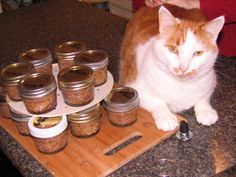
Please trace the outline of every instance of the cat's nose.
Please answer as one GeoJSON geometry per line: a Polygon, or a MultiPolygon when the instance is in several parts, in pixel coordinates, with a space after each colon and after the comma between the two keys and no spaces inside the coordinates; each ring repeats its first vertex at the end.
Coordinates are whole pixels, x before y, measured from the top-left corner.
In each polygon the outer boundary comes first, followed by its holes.
{"type": "Polygon", "coordinates": [[[180,65],[179,70],[183,72],[181,73],[185,73],[188,69],[188,67],[184,65],[180,65]]]}

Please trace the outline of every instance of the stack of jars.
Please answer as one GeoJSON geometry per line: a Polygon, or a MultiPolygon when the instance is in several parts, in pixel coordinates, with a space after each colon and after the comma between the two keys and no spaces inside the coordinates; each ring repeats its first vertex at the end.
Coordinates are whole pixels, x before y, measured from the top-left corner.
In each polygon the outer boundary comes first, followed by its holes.
{"type": "MultiPolygon", "coordinates": [[[[32,115],[40,115],[36,116],[26,115],[16,111],[8,106],[8,114],[1,115],[5,117],[11,117],[15,124],[20,134],[25,135],[31,135],[38,150],[44,153],[52,153],[62,150],[67,144],[67,125],[72,134],[77,137],[88,137],[94,135],[100,131],[100,121],[102,113],[100,103],[82,111],[69,114],[65,116],[41,117],[40,114],[46,114],[56,108],[57,102],[57,88],[61,91],[64,101],[68,106],[77,107],[86,105],[93,101],[95,93],[94,88],[102,85],[107,81],[108,59],[106,52],[99,50],[86,50],[85,44],[75,41],[70,41],[55,46],[54,51],[54,56],[58,64],[59,71],[55,79],[52,64],[53,58],[51,52],[47,49],[43,48],[39,49],[31,49],[19,55],[19,62],[8,65],[4,67],[1,73],[1,82],[6,93],[10,100],[17,101],[23,101],[26,110],[32,115]]],[[[110,94],[104,99],[103,104],[107,112],[108,120],[115,126],[128,126],[134,123],[137,119],[138,99],[138,94],[134,89],[127,87],[120,87],[112,90],[110,94]]],[[[0,99],[0,107],[3,100],[0,99]]]]}
{"type": "MultiPolygon", "coordinates": [[[[107,80],[108,55],[104,52],[100,50],[86,50],[86,47],[83,43],[74,41],[70,41],[57,45],[54,50],[58,65],[60,70],[57,76],[58,86],[61,91],[64,98],[65,103],[71,106],[82,106],[87,104],[94,100],[94,87],[104,84],[107,80]]],[[[97,104],[85,110],[67,115],[67,117],[72,135],[79,137],[88,137],[97,133],[100,129],[101,108],[100,104],[97,104]]]]}

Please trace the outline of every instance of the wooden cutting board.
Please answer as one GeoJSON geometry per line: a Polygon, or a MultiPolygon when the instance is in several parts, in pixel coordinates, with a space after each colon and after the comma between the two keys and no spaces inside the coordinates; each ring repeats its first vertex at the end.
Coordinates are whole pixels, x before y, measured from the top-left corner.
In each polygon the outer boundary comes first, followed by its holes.
{"type": "MultiPolygon", "coordinates": [[[[31,137],[26,137],[19,134],[14,123],[11,119],[0,118],[0,125],[15,139],[38,161],[56,177],[89,177],[106,176],[144,152],[158,144],[174,134],[177,130],[165,132],[158,129],[156,127],[150,113],[140,108],[137,122],[129,127],[117,127],[113,126],[108,122],[105,111],[103,110],[102,122],[100,131],[94,136],[86,138],[78,138],[71,135],[71,133],[68,134],[68,144],[64,150],[60,152],[52,154],[44,154],[38,151],[35,146],[31,137]],[[117,150],[117,146],[122,149],[117,150]],[[115,148],[112,152],[111,150],[115,148]]],[[[178,116],[179,121],[184,117],[178,116]]]]}

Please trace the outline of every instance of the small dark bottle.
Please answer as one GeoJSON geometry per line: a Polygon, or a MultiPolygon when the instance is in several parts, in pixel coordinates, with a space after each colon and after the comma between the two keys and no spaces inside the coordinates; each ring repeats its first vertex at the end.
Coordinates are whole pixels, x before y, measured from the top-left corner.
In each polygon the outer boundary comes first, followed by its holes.
{"type": "Polygon", "coordinates": [[[177,131],[176,136],[179,140],[184,141],[186,141],[191,139],[193,135],[191,131],[189,131],[189,127],[187,122],[183,120],[180,122],[180,127],[178,133],[177,131]]]}

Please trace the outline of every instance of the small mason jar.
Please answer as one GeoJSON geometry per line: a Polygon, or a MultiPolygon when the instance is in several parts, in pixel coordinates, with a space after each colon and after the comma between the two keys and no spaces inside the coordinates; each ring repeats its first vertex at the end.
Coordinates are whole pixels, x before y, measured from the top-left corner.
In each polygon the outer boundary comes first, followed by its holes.
{"type": "Polygon", "coordinates": [[[71,41],[56,45],[54,49],[54,53],[57,60],[58,65],[60,70],[70,67],[74,65],[74,59],[75,55],[85,50],[86,50],[86,45],[84,43],[76,41],[71,41]]]}
{"type": "Polygon", "coordinates": [[[32,113],[33,114],[40,114],[48,112],[52,110],[56,107],[57,103],[57,85],[54,76],[50,74],[38,73],[34,73],[21,80],[18,85],[19,89],[20,96],[22,97],[24,104],[28,112],[32,113]]]}
{"type": "Polygon", "coordinates": [[[59,72],[58,77],[58,84],[59,88],[61,91],[64,98],[65,103],[71,106],[80,106],[85,105],[89,103],[93,100],[94,96],[94,77],[93,70],[90,68],[86,66],[73,66],[68,68],[67,68],[59,72]]]}
{"type": "Polygon", "coordinates": [[[52,62],[53,58],[51,53],[50,50],[49,50],[45,48],[40,48],[38,49],[31,49],[25,52],[20,54],[19,59],[20,62],[30,62],[34,65],[36,72],[50,74],[52,74],[52,62]]]}
{"type": "Polygon", "coordinates": [[[91,136],[97,133],[100,129],[100,125],[101,111],[100,104],[96,104],[96,105],[82,111],[67,115],[67,118],[69,123],[69,127],[71,131],[72,135],[76,136],[77,137],[86,137],[91,136]]]}
{"type": "Polygon", "coordinates": [[[16,111],[12,108],[10,108],[10,113],[11,117],[13,120],[19,133],[22,135],[26,136],[30,135],[28,126],[28,122],[32,117],[32,116],[20,113],[16,111]]]}
{"type": "Polygon", "coordinates": [[[11,118],[10,111],[10,107],[6,100],[6,93],[4,88],[3,85],[0,84],[0,115],[5,118],[11,118]]]}
{"type": "Polygon", "coordinates": [[[128,87],[117,87],[119,88],[114,88],[110,93],[104,100],[103,104],[105,108],[107,113],[108,119],[110,123],[116,126],[128,126],[134,123],[137,119],[138,110],[139,104],[139,100],[137,91],[135,89],[128,87]]]}
{"type": "Polygon", "coordinates": [[[99,50],[87,50],[76,55],[74,61],[76,66],[77,65],[84,65],[88,66],[93,69],[94,73],[95,81],[95,86],[97,86],[101,85],[105,83],[107,79],[107,74],[108,62],[108,56],[106,52],[99,50]]]}
{"type": "Polygon", "coordinates": [[[30,119],[28,123],[29,130],[37,149],[41,152],[49,154],[50,153],[54,153],[60,151],[66,147],[67,143],[67,127],[68,125],[67,120],[65,116],[57,116],[55,117],[35,117],[30,119]]]}
{"type": "Polygon", "coordinates": [[[18,83],[20,80],[33,73],[35,73],[35,69],[32,63],[26,62],[28,63],[14,63],[9,65],[4,68],[3,69],[1,73],[1,80],[6,90],[6,92],[10,99],[16,101],[21,101],[22,99],[19,93],[18,87],[18,83]]]}

